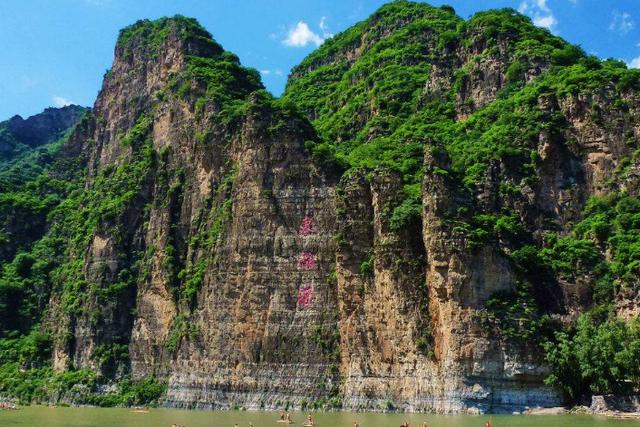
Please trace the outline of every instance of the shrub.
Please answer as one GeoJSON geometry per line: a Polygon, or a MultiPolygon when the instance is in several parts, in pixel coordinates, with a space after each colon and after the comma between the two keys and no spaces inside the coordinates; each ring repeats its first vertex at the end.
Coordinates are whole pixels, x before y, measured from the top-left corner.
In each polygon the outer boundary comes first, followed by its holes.
{"type": "Polygon", "coordinates": [[[583,395],[596,394],[627,394],[635,391],[640,381],[640,366],[637,362],[640,358],[640,324],[637,319],[629,323],[616,319],[611,319],[599,324],[591,314],[584,314],[579,318],[575,332],[556,332],[554,340],[545,343],[546,357],[552,372],[546,380],[548,384],[558,387],[570,399],[574,401],[583,395]]]}

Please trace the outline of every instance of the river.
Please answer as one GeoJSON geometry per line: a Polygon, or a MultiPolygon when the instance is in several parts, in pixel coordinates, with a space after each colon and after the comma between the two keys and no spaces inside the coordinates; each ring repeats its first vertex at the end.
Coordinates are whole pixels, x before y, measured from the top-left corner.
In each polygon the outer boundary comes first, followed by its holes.
{"type": "MultiPolygon", "coordinates": [[[[194,411],[163,409],[152,409],[147,412],[136,412],[129,409],[111,408],[78,408],[31,406],[11,411],[0,411],[0,426],[62,427],[170,427],[174,423],[188,427],[234,427],[237,423],[239,427],[248,427],[250,422],[255,427],[281,427],[287,424],[277,423],[279,415],[273,412],[247,411],[194,411]]],[[[411,427],[420,427],[423,421],[427,421],[430,427],[483,427],[486,420],[491,418],[493,427],[629,427],[640,425],[639,421],[615,419],[600,417],[565,415],[526,416],[522,415],[464,416],[439,416],[424,414],[341,413],[313,413],[316,427],[352,427],[354,421],[358,420],[360,427],[397,427],[406,420],[411,427]]],[[[307,413],[292,413],[293,426],[301,426],[307,413]]]]}

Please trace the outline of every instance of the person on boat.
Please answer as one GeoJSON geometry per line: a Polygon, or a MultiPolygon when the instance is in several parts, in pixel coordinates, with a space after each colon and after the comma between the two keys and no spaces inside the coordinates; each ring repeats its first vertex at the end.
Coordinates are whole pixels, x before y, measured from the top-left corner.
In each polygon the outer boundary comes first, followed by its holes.
{"type": "Polygon", "coordinates": [[[308,414],[306,426],[313,426],[314,424],[312,417],[310,414],[308,414]]]}
{"type": "Polygon", "coordinates": [[[281,421],[285,421],[285,413],[284,411],[280,411],[280,419],[281,421]]]}
{"type": "Polygon", "coordinates": [[[288,423],[292,423],[293,422],[291,418],[291,415],[288,411],[286,415],[286,420],[288,423]]]}

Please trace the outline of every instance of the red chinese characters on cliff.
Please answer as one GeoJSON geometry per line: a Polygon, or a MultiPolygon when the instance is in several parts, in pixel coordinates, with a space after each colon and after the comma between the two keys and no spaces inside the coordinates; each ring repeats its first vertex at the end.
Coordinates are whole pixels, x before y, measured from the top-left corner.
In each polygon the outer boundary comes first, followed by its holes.
{"type": "Polygon", "coordinates": [[[313,233],[312,222],[312,218],[308,216],[305,216],[299,228],[299,235],[301,236],[305,236],[309,235],[313,233]]]}
{"type": "Polygon", "coordinates": [[[315,254],[312,253],[307,251],[303,251],[300,255],[298,262],[299,267],[306,270],[311,270],[316,268],[317,263],[315,254]]]}
{"type": "MultiPolygon", "coordinates": [[[[298,261],[298,268],[305,270],[314,270],[317,266],[316,254],[309,251],[302,251],[299,256],[298,261]]],[[[309,285],[299,288],[297,299],[297,305],[301,308],[308,308],[313,302],[313,287],[309,285]]],[[[305,215],[299,227],[298,235],[302,237],[314,234],[312,217],[305,215]]]]}
{"type": "Polygon", "coordinates": [[[297,305],[304,308],[312,304],[313,298],[313,291],[312,287],[308,286],[305,287],[301,288],[300,287],[298,294],[297,301],[297,305]]]}

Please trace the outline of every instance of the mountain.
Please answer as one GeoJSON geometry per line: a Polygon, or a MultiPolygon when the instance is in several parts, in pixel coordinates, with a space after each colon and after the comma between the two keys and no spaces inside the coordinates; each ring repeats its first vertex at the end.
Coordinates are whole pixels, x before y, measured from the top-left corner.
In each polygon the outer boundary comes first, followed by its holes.
{"type": "Polygon", "coordinates": [[[366,20],[328,40],[293,70],[281,100],[266,93],[256,70],[245,68],[192,18],[177,17],[138,22],[120,32],[112,65],[94,106],[37,172],[0,177],[6,185],[0,198],[4,239],[13,249],[0,254],[0,394],[27,401],[80,403],[106,406],[156,403],[183,408],[306,408],[456,412],[513,412],[529,407],[575,403],[594,393],[629,394],[639,388],[640,328],[638,150],[640,131],[640,73],[614,61],[599,61],[509,9],[484,12],[464,21],[450,8],[398,0],[384,6],[366,20]],[[8,228],[31,209],[45,220],[38,230],[15,233],[8,228]]]}
{"type": "Polygon", "coordinates": [[[35,148],[53,142],[63,136],[66,131],[73,127],[88,109],[77,105],[70,105],[60,108],[47,108],[43,112],[30,117],[25,120],[21,116],[17,115],[6,121],[0,123],[0,164],[11,160],[24,151],[30,148],[35,148]]]}
{"type": "Polygon", "coordinates": [[[19,116],[15,116],[9,120],[0,123],[0,192],[2,200],[0,207],[0,264],[11,260],[21,248],[27,249],[44,234],[47,224],[47,214],[52,198],[42,198],[34,186],[28,187],[28,183],[34,183],[56,158],[66,138],[73,128],[89,110],[79,106],[69,106],[57,109],[50,108],[25,120],[19,116]]]}

